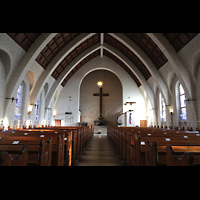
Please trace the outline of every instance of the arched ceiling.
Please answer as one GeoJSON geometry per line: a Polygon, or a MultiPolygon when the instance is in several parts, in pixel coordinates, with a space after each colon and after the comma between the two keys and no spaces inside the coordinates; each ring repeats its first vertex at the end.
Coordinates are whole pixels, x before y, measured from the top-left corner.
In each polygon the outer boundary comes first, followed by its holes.
{"type": "MultiPolygon", "coordinates": [[[[112,53],[103,48],[103,44],[105,43],[115,48],[130,60],[134,64],[144,77],[147,81],[151,77],[151,73],[148,69],[149,66],[146,66],[134,52],[132,51],[119,40],[114,37],[110,34],[106,33],[96,33],[81,43],[76,48],[72,49],[68,55],[61,61],[51,75],[56,81],[66,67],[80,54],[94,45],[99,44],[99,49],[96,51],[90,54],[75,66],[60,84],[64,87],[68,80],[75,74],[77,70],[90,60],[98,56],[106,56],[113,60],[126,70],[136,83],[138,87],[142,84],[135,73],[124,63],[112,53]]],[[[145,33],[124,33],[124,35],[136,44],[149,58],[155,66],[157,70],[161,68],[168,60],[164,54],[151,38],[145,33]]],[[[46,70],[49,64],[58,53],[75,38],[81,33],[57,33],[43,49],[39,54],[35,60],[46,70]]],[[[185,45],[197,35],[197,33],[163,33],[163,34],[169,42],[172,45],[176,52],[180,51],[185,45]]],[[[17,43],[27,52],[30,47],[40,35],[42,33],[8,33],[9,36],[17,43]]]]}

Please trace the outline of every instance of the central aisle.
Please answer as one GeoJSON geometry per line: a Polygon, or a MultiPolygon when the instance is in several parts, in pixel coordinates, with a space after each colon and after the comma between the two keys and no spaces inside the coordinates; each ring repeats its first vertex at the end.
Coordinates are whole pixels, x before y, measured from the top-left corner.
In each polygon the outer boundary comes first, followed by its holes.
{"type": "Polygon", "coordinates": [[[119,158],[117,157],[116,152],[115,152],[111,142],[108,140],[107,135],[107,127],[102,127],[94,126],[94,135],[93,137],[87,146],[85,151],[84,151],[82,157],[81,155],[79,162],[75,165],[78,166],[122,166],[122,165],[119,158]],[[101,130],[101,134],[96,134],[99,130],[100,128],[101,130]]]}

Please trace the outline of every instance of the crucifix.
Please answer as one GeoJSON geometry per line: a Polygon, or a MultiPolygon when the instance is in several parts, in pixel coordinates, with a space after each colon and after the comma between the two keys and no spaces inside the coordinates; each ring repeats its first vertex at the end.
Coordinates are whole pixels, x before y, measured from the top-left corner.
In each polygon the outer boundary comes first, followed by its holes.
{"type": "Polygon", "coordinates": [[[100,93],[98,94],[93,94],[93,96],[99,96],[100,98],[100,117],[102,117],[102,97],[105,96],[109,96],[109,94],[103,94],[102,89],[101,87],[100,89],[100,93]]]}

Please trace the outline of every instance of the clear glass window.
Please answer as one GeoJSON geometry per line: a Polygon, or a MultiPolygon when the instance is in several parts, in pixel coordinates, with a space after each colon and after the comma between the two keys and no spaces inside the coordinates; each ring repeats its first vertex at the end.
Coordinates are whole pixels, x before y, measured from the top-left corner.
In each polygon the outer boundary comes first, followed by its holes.
{"type": "Polygon", "coordinates": [[[180,114],[181,120],[187,120],[186,108],[185,97],[185,92],[181,84],[179,86],[179,90],[180,104],[180,114]]]}
{"type": "Polygon", "coordinates": [[[22,103],[23,89],[23,84],[21,83],[17,91],[17,95],[16,98],[17,98],[15,110],[15,119],[18,120],[20,119],[21,115],[21,109],[22,103]]]}

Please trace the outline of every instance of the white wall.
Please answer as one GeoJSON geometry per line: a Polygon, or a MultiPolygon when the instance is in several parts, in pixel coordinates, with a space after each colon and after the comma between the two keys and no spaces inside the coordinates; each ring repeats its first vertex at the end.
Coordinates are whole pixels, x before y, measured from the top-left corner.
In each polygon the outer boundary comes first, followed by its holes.
{"type": "MultiPolygon", "coordinates": [[[[143,84],[139,89],[130,76],[119,66],[115,62],[104,56],[103,58],[97,57],[89,62],[76,72],[76,73],[68,82],[65,87],[59,86],[58,91],[58,96],[59,100],[55,99],[55,108],[58,118],[65,118],[64,112],[66,111],[65,105],[69,104],[68,99],[71,95],[73,99],[73,104],[71,107],[74,114],[73,119],[75,124],[78,120],[78,112],[80,107],[79,103],[80,95],[80,86],[83,79],[87,74],[95,69],[105,69],[110,71],[118,77],[122,85],[122,94],[123,104],[127,101],[129,96],[136,103],[134,109],[137,113],[138,119],[146,119],[148,115],[149,124],[150,122],[150,117],[151,113],[148,108],[152,106],[146,103],[150,100],[145,97],[145,89],[143,84]]],[[[30,59],[27,55],[32,53],[30,51],[26,52],[5,33],[1,33],[0,36],[0,119],[6,119],[9,121],[14,119],[15,102],[14,104],[9,100],[5,100],[6,94],[12,91],[12,96],[16,98],[16,89],[13,90],[10,85],[11,82],[21,83],[23,81],[29,86],[29,80],[24,72],[18,81],[11,81],[16,80],[20,77],[15,76],[14,71],[17,67],[21,67],[20,63],[26,63],[23,58],[30,59]],[[5,106],[6,108],[6,114],[5,111],[5,106]]],[[[200,120],[200,105],[199,101],[200,95],[200,91],[199,87],[200,81],[200,35],[197,35],[196,37],[177,53],[174,51],[171,52],[183,65],[188,75],[187,81],[192,81],[185,84],[192,85],[191,90],[192,97],[196,99],[196,101],[187,102],[187,110],[188,108],[187,117],[189,122],[190,120],[194,129],[196,128],[197,120],[200,120]]],[[[167,87],[167,96],[170,98],[166,100],[172,105],[168,108],[167,115],[167,125],[169,125],[170,117],[170,109],[174,111],[173,121],[178,121],[178,113],[176,112],[175,85],[179,79],[186,79],[179,76],[184,74],[177,70],[176,72],[172,62],[167,62],[158,72],[163,81],[167,87]]],[[[41,76],[46,71],[36,62],[34,60],[27,70],[34,73],[34,81],[33,88],[41,76]]],[[[147,82],[154,93],[155,97],[157,89],[162,92],[158,83],[157,78],[152,76],[147,82]]],[[[26,92],[26,101],[24,105],[24,120],[28,120],[27,110],[30,103],[30,93],[26,92]]],[[[55,80],[51,77],[47,80],[45,79],[49,86],[49,91],[55,80]]],[[[156,119],[156,111],[152,111],[153,115],[151,116],[151,120],[160,121],[156,119]]],[[[45,107],[43,103],[42,120],[46,118],[45,107]]],[[[30,117],[34,121],[34,107],[30,117]]],[[[33,47],[37,42],[41,42],[40,37],[34,43],[33,47]]],[[[128,110],[124,105],[123,107],[123,112],[128,110]]],[[[15,85],[15,88],[19,88],[19,85],[15,85]]],[[[54,102],[51,105],[53,113],[54,108],[52,107],[54,102]]],[[[40,36],[44,39],[45,34],[40,36]]],[[[158,103],[155,107],[159,107],[158,103]]],[[[113,46],[113,52],[115,49],[113,46]]],[[[162,49],[164,53],[166,52],[162,49]]]]}

